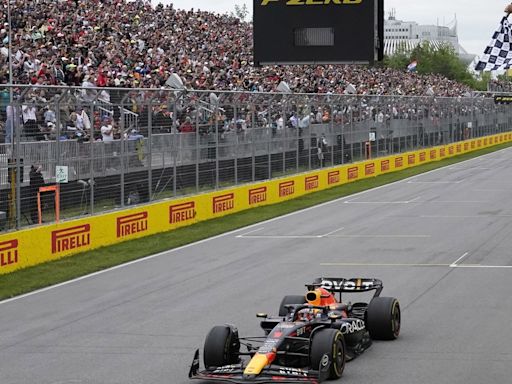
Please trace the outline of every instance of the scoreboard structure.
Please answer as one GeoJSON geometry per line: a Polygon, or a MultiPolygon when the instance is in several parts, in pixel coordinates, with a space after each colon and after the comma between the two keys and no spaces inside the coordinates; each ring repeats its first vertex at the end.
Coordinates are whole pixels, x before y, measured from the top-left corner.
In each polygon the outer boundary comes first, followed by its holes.
{"type": "Polygon", "coordinates": [[[370,64],[382,60],[384,49],[384,0],[253,0],[254,8],[254,66],[275,65],[328,64],[370,64]]]}

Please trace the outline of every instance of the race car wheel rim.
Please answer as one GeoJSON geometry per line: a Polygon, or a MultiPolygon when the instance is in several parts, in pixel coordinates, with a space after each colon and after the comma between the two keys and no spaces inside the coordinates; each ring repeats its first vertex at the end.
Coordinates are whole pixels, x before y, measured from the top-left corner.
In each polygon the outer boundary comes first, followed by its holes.
{"type": "Polygon", "coordinates": [[[393,306],[392,315],[392,327],[394,336],[397,337],[399,336],[401,323],[401,314],[398,302],[395,301],[393,306]]]}
{"type": "Polygon", "coordinates": [[[345,359],[345,353],[343,343],[341,339],[340,341],[340,336],[338,335],[334,344],[333,349],[333,366],[336,377],[340,377],[342,374],[344,369],[345,359]]]}

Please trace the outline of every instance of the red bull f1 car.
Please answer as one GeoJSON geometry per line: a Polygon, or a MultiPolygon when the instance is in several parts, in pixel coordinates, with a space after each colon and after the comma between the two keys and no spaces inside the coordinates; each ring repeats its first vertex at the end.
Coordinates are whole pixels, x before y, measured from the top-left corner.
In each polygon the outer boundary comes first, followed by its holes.
{"type": "Polygon", "coordinates": [[[398,300],[391,297],[380,297],[384,285],[377,279],[320,278],[307,285],[308,291],[305,295],[284,296],[280,306],[278,316],[270,317],[266,314],[258,314],[265,337],[239,337],[237,328],[232,325],[214,326],[206,336],[203,353],[204,370],[200,370],[199,350],[196,350],[188,378],[209,381],[233,383],[319,383],[325,380],[333,380],[341,377],[347,362],[358,356],[371,346],[373,340],[394,340],[400,335],[401,313],[398,300]],[[343,293],[371,292],[376,291],[369,303],[343,303],[343,293]]]}

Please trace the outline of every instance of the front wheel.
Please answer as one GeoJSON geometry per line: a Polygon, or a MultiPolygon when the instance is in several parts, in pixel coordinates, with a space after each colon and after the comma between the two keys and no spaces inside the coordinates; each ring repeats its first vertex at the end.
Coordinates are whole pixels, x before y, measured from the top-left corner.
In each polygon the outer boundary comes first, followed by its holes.
{"type": "Polygon", "coordinates": [[[314,334],[311,341],[310,352],[311,368],[314,370],[323,370],[329,363],[331,364],[328,371],[328,379],[334,380],[338,379],[342,376],[344,369],[346,360],[345,345],[343,334],[338,329],[327,328],[329,329],[323,329],[314,334]],[[328,360],[324,357],[328,355],[328,360]]]}
{"type": "Polygon", "coordinates": [[[237,329],[229,326],[214,326],[206,336],[204,348],[204,363],[205,367],[220,367],[238,363],[239,359],[240,343],[237,329]]]}
{"type": "Polygon", "coordinates": [[[401,325],[401,312],[399,303],[396,298],[386,297],[376,297],[371,300],[367,310],[366,324],[372,338],[376,340],[393,340],[399,337],[401,325]]]}

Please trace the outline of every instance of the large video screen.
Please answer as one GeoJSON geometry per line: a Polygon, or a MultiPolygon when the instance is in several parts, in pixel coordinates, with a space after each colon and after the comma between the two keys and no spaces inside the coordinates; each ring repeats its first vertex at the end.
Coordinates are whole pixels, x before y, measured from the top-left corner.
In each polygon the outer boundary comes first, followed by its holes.
{"type": "Polygon", "coordinates": [[[383,0],[254,0],[254,60],[256,66],[266,65],[321,64],[372,63],[382,59],[383,45],[383,0]]]}

